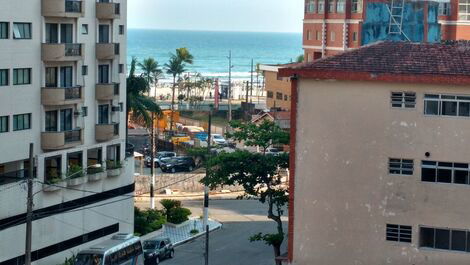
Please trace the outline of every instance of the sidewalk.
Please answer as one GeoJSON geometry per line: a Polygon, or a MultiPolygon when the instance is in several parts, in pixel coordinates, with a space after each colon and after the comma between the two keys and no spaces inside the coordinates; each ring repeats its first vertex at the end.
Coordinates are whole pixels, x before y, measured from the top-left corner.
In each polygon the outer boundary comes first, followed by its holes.
{"type": "MultiPolygon", "coordinates": [[[[205,234],[205,228],[203,228],[203,221],[199,218],[193,218],[186,222],[188,223],[180,227],[165,226],[161,229],[153,232],[141,237],[141,240],[148,240],[157,237],[169,237],[174,246],[180,245],[185,243],[196,238],[205,234]],[[190,234],[190,230],[196,229],[200,232],[196,234],[190,234]]],[[[222,224],[216,221],[209,219],[208,223],[210,232],[221,228],[222,224]]]]}

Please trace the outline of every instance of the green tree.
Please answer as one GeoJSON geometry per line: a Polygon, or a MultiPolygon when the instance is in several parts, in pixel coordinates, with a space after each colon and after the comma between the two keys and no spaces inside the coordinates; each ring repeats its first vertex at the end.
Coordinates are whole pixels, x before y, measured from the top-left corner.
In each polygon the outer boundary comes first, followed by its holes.
{"type": "Polygon", "coordinates": [[[222,186],[239,185],[243,187],[247,195],[257,198],[262,204],[267,204],[268,208],[267,217],[276,223],[276,233],[268,234],[259,233],[250,237],[250,241],[263,241],[267,244],[272,246],[277,257],[281,254],[280,249],[285,236],[281,218],[284,213],[284,209],[288,202],[288,188],[281,181],[282,176],[281,172],[289,167],[289,159],[287,154],[282,154],[277,156],[266,154],[266,149],[274,145],[289,144],[289,134],[272,122],[266,121],[259,126],[251,124],[236,122],[230,122],[235,133],[227,134],[227,138],[237,141],[242,141],[248,146],[259,146],[263,152],[256,153],[240,150],[230,153],[222,152],[216,156],[212,156],[207,162],[208,175],[201,181],[213,189],[222,186]]]}
{"type": "Polygon", "coordinates": [[[158,63],[154,58],[150,57],[146,59],[145,58],[141,64],[139,61],[138,65],[142,71],[143,71],[142,76],[146,79],[149,86],[153,84],[157,84],[159,79],[163,78],[163,72],[160,68],[160,67],[158,63]]]}
{"type": "Polygon", "coordinates": [[[296,62],[298,63],[300,63],[304,62],[304,55],[300,55],[296,58],[296,62]]]}
{"type": "Polygon", "coordinates": [[[173,115],[175,100],[176,78],[186,71],[185,66],[185,64],[182,59],[181,59],[175,55],[172,55],[168,63],[165,64],[166,73],[172,75],[173,79],[172,92],[171,113],[170,126],[170,131],[172,131],[173,125],[173,115]]]}
{"type": "Polygon", "coordinates": [[[185,63],[192,64],[193,64],[194,57],[193,56],[189,51],[188,49],[183,47],[184,48],[180,48],[176,49],[176,57],[177,57],[185,63]]]}
{"type": "MultiPolygon", "coordinates": [[[[146,96],[149,91],[150,87],[148,81],[145,77],[141,76],[137,76],[135,73],[137,62],[136,57],[132,58],[130,70],[129,75],[127,78],[127,91],[126,95],[127,99],[126,118],[126,124],[128,124],[129,114],[132,113],[133,118],[137,120],[143,120],[148,127],[151,123],[151,117],[149,113],[153,112],[160,116],[161,110],[153,98],[146,96]]],[[[128,136],[128,130],[126,126],[126,140],[127,142],[128,136]]]]}

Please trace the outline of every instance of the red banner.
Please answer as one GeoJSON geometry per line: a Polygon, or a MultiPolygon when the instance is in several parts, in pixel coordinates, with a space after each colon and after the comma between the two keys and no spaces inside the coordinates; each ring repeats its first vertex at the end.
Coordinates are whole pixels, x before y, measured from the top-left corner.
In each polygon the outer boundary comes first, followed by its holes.
{"type": "Polygon", "coordinates": [[[215,82],[215,86],[214,90],[215,88],[214,95],[214,109],[217,110],[218,110],[219,104],[220,95],[219,94],[219,79],[216,79],[215,82]]]}

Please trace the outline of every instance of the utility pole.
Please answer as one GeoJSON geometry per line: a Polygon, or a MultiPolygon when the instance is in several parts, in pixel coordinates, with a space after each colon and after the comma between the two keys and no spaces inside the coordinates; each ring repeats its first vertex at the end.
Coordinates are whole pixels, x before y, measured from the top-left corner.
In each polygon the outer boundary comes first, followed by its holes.
{"type": "MultiPolygon", "coordinates": [[[[252,58],[251,63],[251,80],[250,93],[250,103],[252,102],[252,98],[251,97],[252,97],[253,87],[253,69],[254,71],[253,67],[255,65],[253,65],[254,63],[252,58]]],[[[248,104],[248,101],[247,102],[248,104]]]]}
{"type": "Polygon", "coordinates": [[[155,156],[155,144],[154,125],[154,112],[152,112],[151,117],[152,121],[151,122],[151,146],[152,150],[151,151],[151,168],[150,166],[151,171],[151,175],[150,192],[150,207],[151,209],[155,209],[155,199],[154,195],[155,175],[155,167],[154,169],[155,164],[154,160],[155,156]]]}
{"type": "Polygon", "coordinates": [[[29,165],[27,183],[27,206],[26,223],[25,258],[25,265],[31,265],[31,260],[32,238],[32,232],[33,210],[33,174],[34,168],[33,147],[34,149],[33,143],[30,143],[29,152],[29,165]]]}
{"type": "MultiPolygon", "coordinates": [[[[208,222],[209,200],[209,188],[206,184],[204,190],[204,200],[203,219],[203,225],[205,228],[205,265],[209,265],[209,226],[208,222]]],[[[211,105],[209,112],[208,127],[207,155],[207,159],[208,161],[211,155],[211,137],[212,115],[212,107],[211,105]]],[[[206,164],[206,178],[208,175],[209,170],[206,164]]]]}
{"type": "Polygon", "coordinates": [[[246,93],[246,103],[248,103],[249,95],[249,85],[247,81],[246,83],[246,87],[245,85],[246,93]]]}
{"type": "Polygon", "coordinates": [[[233,67],[232,62],[232,54],[230,49],[229,54],[229,58],[228,56],[229,62],[229,76],[228,93],[228,118],[229,122],[232,121],[232,113],[231,96],[231,89],[232,91],[231,84],[231,71],[233,67]]]}

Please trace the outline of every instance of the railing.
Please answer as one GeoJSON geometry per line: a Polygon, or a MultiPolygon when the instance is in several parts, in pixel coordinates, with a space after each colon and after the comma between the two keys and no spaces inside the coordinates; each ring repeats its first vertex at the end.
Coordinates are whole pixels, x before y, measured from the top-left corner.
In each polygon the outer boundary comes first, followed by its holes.
{"type": "MultiPolygon", "coordinates": [[[[29,178],[29,169],[21,169],[23,170],[19,170],[0,174],[0,185],[4,185],[7,184],[12,183],[23,180],[27,178],[29,178]]],[[[36,177],[36,169],[34,169],[33,173],[33,177],[36,177]]]]}
{"type": "Polygon", "coordinates": [[[120,85],[119,83],[115,83],[114,86],[114,95],[119,95],[120,93],[120,85]]]}
{"type": "Polygon", "coordinates": [[[119,135],[119,123],[115,123],[117,124],[114,124],[114,134],[115,136],[119,135]]]}
{"type": "Polygon", "coordinates": [[[64,88],[65,90],[65,99],[67,100],[80,99],[81,97],[81,87],[79,86],[75,86],[77,87],[70,87],[64,88]]]}
{"type": "Polygon", "coordinates": [[[120,44],[119,43],[115,43],[114,47],[114,51],[115,55],[119,55],[120,53],[120,44]]]}
{"type": "Polygon", "coordinates": [[[82,141],[81,140],[81,129],[74,129],[76,130],[66,131],[64,133],[64,138],[65,143],[69,143],[82,141]]]}
{"type": "Polygon", "coordinates": [[[81,56],[81,50],[82,44],[73,44],[67,43],[69,44],[65,44],[65,56],[81,56]]]}
{"type": "Polygon", "coordinates": [[[82,11],[82,1],[72,0],[65,0],[65,12],[72,13],[81,13],[82,11]]]}

